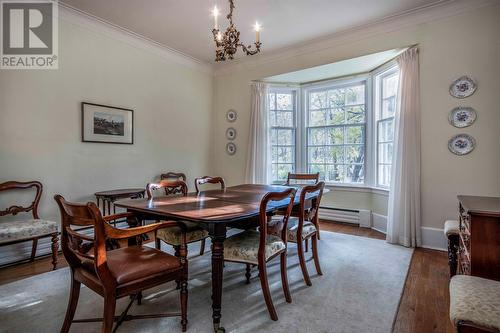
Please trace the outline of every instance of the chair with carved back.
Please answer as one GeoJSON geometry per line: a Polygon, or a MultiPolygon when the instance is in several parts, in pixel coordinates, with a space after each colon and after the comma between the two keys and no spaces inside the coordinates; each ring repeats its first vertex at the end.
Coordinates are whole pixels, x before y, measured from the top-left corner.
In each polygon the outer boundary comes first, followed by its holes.
{"type": "Polygon", "coordinates": [[[269,192],[261,199],[259,214],[259,231],[255,230],[246,230],[241,233],[228,237],[224,243],[224,261],[246,264],[246,278],[248,284],[250,279],[250,271],[252,266],[258,266],[261,286],[268,311],[272,320],[278,320],[278,316],[274,307],[269,288],[266,265],[271,260],[280,256],[282,286],[286,301],[289,303],[292,301],[288,285],[286,256],[287,258],[287,226],[294,200],[296,191],[293,187],[281,192],[269,192]],[[277,230],[277,234],[268,233],[268,211],[273,203],[279,202],[288,200],[288,205],[282,218],[281,223],[275,223],[273,227],[277,230]]]}
{"type": "MultiPolygon", "coordinates": [[[[176,255],[178,254],[180,243],[180,237],[183,231],[186,233],[187,241],[188,244],[194,242],[201,241],[199,254],[203,256],[205,247],[205,241],[208,236],[208,232],[202,229],[197,223],[187,222],[181,222],[179,227],[159,230],[155,235],[157,249],[161,249],[161,241],[174,247],[176,255]]],[[[180,180],[173,181],[162,181],[159,183],[149,183],[146,187],[147,198],[150,200],[154,198],[158,190],[164,189],[166,196],[178,195],[187,196],[188,190],[186,183],[180,180]]]]}
{"type": "Polygon", "coordinates": [[[14,181],[9,181],[0,184],[0,192],[35,189],[36,191],[35,198],[29,206],[25,207],[18,205],[14,205],[0,211],[0,216],[12,215],[14,216],[20,213],[27,213],[31,211],[32,215],[32,219],[25,219],[13,221],[0,222],[0,246],[4,246],[27,241],[32,241],[32,247],[30,261],[34,261],[38,243],[38,239],[42,238],[51,237],[52,263],[54,271],[57,267],[58,237],[58,230],[56,222],[40,219],[38,213],[38,206],[42,194],[43,188],[42,184],[37,181],[20,182],[14,181]]]}
{"type": "Polygon", "coordinates": [[[222,191],[226,188],[224,179],[222,177],[218,177],[204,176],[205,177],[201,177],[195,178],[195,187],[196,193],[200,193],[201,191],[201,186],[204,184],[220,184],[220,187],[222,191]]]}
{"type": "Polygon", "coordinates": [[[185,174],[181,172],[168,172],[166,173],[162,173],[160,176],[160,180],[163,181],[163,180],[170,181],[181,180],[185,182],[187,181],[187,178],[185,174]]]}
{"type": "MultiPolygon", "coordinates": [[[[311,185],[319,183],[320,174],[319,172],[310,174],[304,173],[290,173],[289,171],[286,182],[284,185],[288,186],[293,185],[311,185]]],[[[320,240],[320,231],[319,220],[316,216],[316,220],[312,222],[315,224],[317,231],[317,239],[320,240]]],[[[299,216],[300,212],[292,211],[292,216],[299,216]]],[[[306,241],[305,245],[306,253],[308,250],[308,241],[306,241]]]]}
{"type": "Polygon", "coordinates": [[[95,203],[80,204],[67,202],[60,194],[53,196],[59,206],[61,217],[61,242],[63,253],[70,267],[71,277],[71,287],[69,301],[63,325],[61,329],[62,333],[68,332],[72,323],[85,322],[102,322],[101,332],[112,332],[113,326],[116,320],[115,332],[122,322],[128,320],[180,316],[182,331],[186,331],[187,321],[187,285],[188,269],[187,264],[185,234],[182,238],[180,256],[176,257],[153,248],[134,245],[113,250],[107,252],[105,243],[107,239],[130,239],[163,228],[172,228],[178,226],[177,222],[172,221],[156,224],[125,229],[118,229],[108,224],[115,219],[134,219],[133,213],[122,213],[103,217],[95,203]],[[129,315],[128,312],[135,299],[142,297],[142,291],[174,280],[180,282],[180,313],[170,313],[143,315],[129,315]],[[94,318],[73,320],[75,313],[82,283],[89,288],[104,298],[104,309],[102,318],[94,318]],[[130,295],[131,299],[129,304],[120,316],[115,316],[116,300],[130,295]],[[93,227],[94,233],[93,237],[83,233],[78,228],[93,227]]]}
{"type": "MultiPolygon", "coordinates": [[[[300,194],[299,217],[294,216],[289,218],[289,222],[287,226],[288,230],[287,238],[289,242],[296,243],[300,265],[305,283],[309,286],[312,285],[309,274],[307,269],[303,245],[307,240],[311,239],[312,247],[312,254],[318,276],[323,274],[320,266],[317,247],[317,230],[313,222],[317,219],[318,212],[324,188],[324,182],[316,183],[318,184],[305,186],[301,190],[300,194]],[[307,203],[307,194],[317,193],[309,206],[307,203]]],[[[271,224],[276,220],[280,221],[284,217],[280,216],[273,216],[271,224]]]]}

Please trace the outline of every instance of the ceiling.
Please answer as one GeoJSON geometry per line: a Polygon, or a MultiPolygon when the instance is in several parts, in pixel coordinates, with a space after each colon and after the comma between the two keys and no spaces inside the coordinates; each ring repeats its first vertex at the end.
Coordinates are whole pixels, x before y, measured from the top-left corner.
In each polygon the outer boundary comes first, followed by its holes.
{"type": "MultiPolygon", "coordinates": [[[[262,53],[276,50],[322,37],[344,30],[380,20],[384,18],[450,0],[348,0],[234,0],[235,6],[233,17],[237,29],[241,31],[241,39],[244,44],[251,44],[256,39],[252,27],[257,19],[262,26],[261,39],[262,45],[262,53]]],[[[62,0],[65,4],[143,36],[195,58],[210,63],[214,62],[214,45],[211,33],[213,26],[212,8],[216,4],[223,14],[219,17],[220,27],[226,27],[225,15],[229,8],[227,0],[149,0],[145,1],[131,0],[62,0]]]]}
{"type": "Polygon", "coordinates": [[[328,79],[343,77],[345,76],[370,72],[385,63],[393,59],[398,55],[402,53],[405,49],[395,49],[381,52],[337,62],[296,71],[265,78],[264,81],[274,83],[289,83],[300,84],[328,79]]]}

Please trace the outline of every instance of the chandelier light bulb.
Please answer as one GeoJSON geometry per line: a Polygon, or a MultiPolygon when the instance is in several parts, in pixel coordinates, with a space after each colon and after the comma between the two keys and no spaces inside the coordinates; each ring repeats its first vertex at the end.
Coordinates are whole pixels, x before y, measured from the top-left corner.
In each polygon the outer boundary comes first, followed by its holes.
{"type": "Polygon", "coordinates": [[[254,26],[254,29],[256,32],[260,32],[261,30],[261,26],[257,21],[254,26]]]}

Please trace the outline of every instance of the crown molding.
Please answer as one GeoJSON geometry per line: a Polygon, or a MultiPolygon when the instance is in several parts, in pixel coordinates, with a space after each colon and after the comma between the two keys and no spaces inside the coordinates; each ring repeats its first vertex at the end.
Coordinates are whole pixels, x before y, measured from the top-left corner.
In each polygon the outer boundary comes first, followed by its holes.
{"type": "Polygon", "coordinates": [[[155,54],[163,58],[194,69],[213,75],[214,73],[214,68],[213,64],[204,61],[196,58],[177,50],[115,24],[76,8],[61,1],[58,1],[59,7],[59,18],[68,22],[126,43],[133,46],[155,54]]]}
{"type": "Polygon", "coordinates": [[[231,62],[221,63],[215,64],[214,75],[217,76],[225,75],[237,70],[244,69],[251,69],[262,65],[321,51],[336,48],[340,45],[385,33],[396,31],[404,28],[445,18],[451,16],[458,15],[471,10],[500,3],[498,0],[439,0],[433,3],[386,17],[369,23],[357,26],[328,35],[301,43],[295,44],[265,53],[250,57],[236,59],[231,62]]]}

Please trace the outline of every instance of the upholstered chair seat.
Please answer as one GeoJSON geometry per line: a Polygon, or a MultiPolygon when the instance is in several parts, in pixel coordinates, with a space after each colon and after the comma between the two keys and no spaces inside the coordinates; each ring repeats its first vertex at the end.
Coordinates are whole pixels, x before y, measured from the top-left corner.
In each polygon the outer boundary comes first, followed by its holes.
{"type": "Polygon", "coordinates": [[[38,219],[27,219],[29,220],[17,221],[0,222],[0,244],[25,239],[30,239],[34,237],[38,237],[58,232],[57,223],[55,222],[46,220],[38,219]]]}
{"type": "MultiPolygon", "coordinates": [[[[288,229],[287,238],[288,241],[295,243],[297,242],[297,231],[299,223],[299,217],[290,217],[287,228],[288,229]]],[[[316,227],[313,223],[309,221],[305,221],[303,226],[302,233],[302,241],[309,237],[317,231],[316,227]]],[[[273,220],[282,220],[284,216],[273,216],[273,220]]]]}
{"type": "Polygon", "coordinates": [[[496,281],[473,276],[461,275],[455,275],[450,282],[450,318],[455,327],[472,325],[483,328],[487,331],[500,332],[500,281],[496,281]]]}
{"type": "MultiPolygon", "coordinates": [[[[260,232],[253,230],[248,230],[230,237],[224,241],[224,259],[228,261],[234,261],[251,264],[258,265],[258,253],[260,241],[260,232]]],[[[286,248],[285,244],[279,236],[273,235],[267,235],[265,247],[265,259],[266,261],[286,248]]]]}
{"type": "MultiPolygon", "coordinates": [[[[181,246],[181,241],[182,231],[180,227],[171,227],[173,228],[159,229],[157,232],[157,238],[173,246],[181,246]]],[[[202,229],[198,224],[190,222],[182,222],[186,227],[186,242],[189,243],[195,242],[203,240],[208,237],[208,232],[202,229]]]]}
{"type": "Polygon", "coordinates": [[[459,222],[455,220],[446,220],[444,226],[444,233],[446,237],[449,237],[451,235],[458,235],[459,233],[459,222]]]}

